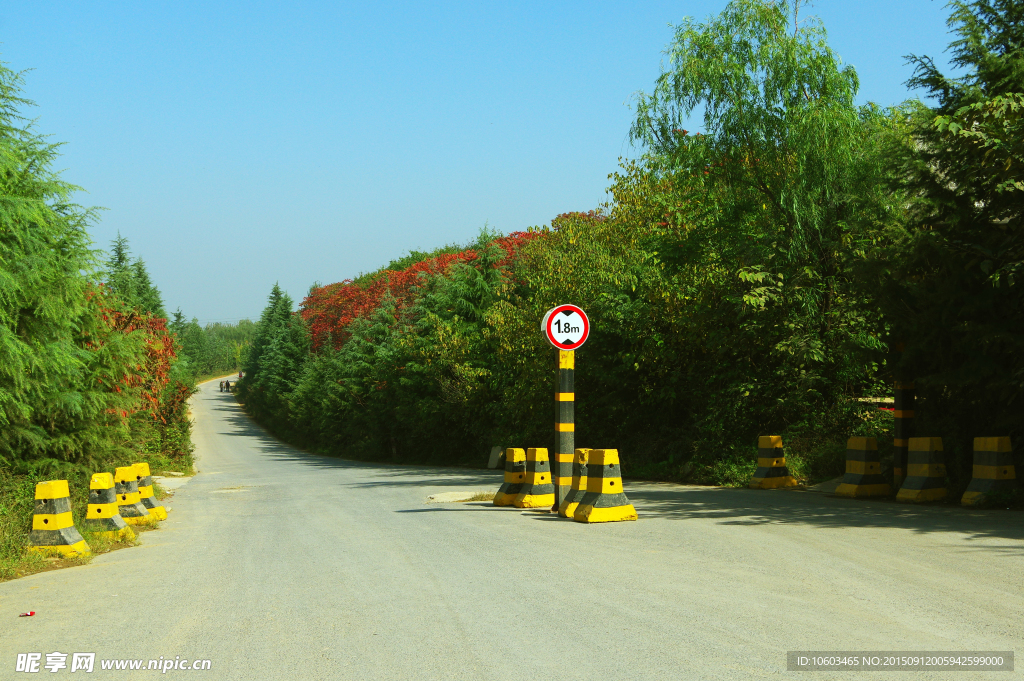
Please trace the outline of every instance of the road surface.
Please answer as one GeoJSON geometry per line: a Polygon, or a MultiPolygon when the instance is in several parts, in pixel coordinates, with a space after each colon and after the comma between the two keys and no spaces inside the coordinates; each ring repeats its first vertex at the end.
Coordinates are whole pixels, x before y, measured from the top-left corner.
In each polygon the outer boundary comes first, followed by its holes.
{"type": "MultiPolygon", "coordinates": [[[[497,489],[501,472],[356,463],[302,453],[267,436],[213,380],[193,400],[199,473],[173,495],[170,517],[159,530],[143,534],[141,546],[99,556],[86,566],[39,574],[0,584],[0,678],[31,678],[14,670],[18,652],[69,653],[67,670],[40,673],[51,679],[70,673],[71,652],[96,653],[94,678],[156,678],[161,672],[100,670],[100,659],[210,660],[209,671],[168,670],[167,677],[218,679],[800,679],[863,678],[863,672],[786,672],[787,650],[879,651],[1024,650],[1024,514],[839,499],[809,492],[736,490],[627,482],[626,490],[640,513],[640,521],[590,526],[540,514],[476,503],[426,504],[427,496],[448,491],[497,489]]],[[[903,672],[873,678],[965,678],[958,673],[903,672]]],[[[973,678],[1022,678],[1019,671],[973,678]]]]}

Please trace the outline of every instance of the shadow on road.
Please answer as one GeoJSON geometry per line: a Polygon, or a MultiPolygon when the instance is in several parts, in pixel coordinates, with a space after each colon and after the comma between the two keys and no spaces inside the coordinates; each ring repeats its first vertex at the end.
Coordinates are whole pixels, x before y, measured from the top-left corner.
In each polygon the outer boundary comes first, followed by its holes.
{"type": "MultiPolygon", "coordinates": [[[[843,527],[898,528],[920,533],[937,532],[953,532],[967,535],[967,539],[1000,538],[1024,541],[1024,514],[1018,511],[970,510],[947,506],[915,506],[898,503],[890,499],[878,500],[852,500],[810,492],[790,491],[771,491],[671,485],[658,483],[639,483],[632,489],[627,481],[626,493],[642,515],[671,519],[718,519],[722,525],[803,524],[834,528],[843,527]]],[[[1002,547],[984,546],[985,551],[1024,552],[1024,543],[1002,547]]]]}
{"type": "MultiPolygon", "coordinates": [[[[826,528],[854,527],[907,529],[917,533],[950,532],[962,534],[967,539],[1006,539],[1018,542],[999,546],[985,545],[976,548],[998,555],[1024,554],[1024,513],[1019,511],[969,510],[953,506],[918,506],[899,504],[892,500],[852,500],[810,492],[780,490],[772,491],[707,487],[633,481],[626,480],[626,492],[643,519],[682,520],[716,520],[722,525],[801,524],[826,528]]],[[[251,438],[254,448],[274,459],[326,469],[337,468],[361,469],[366,472],[362,479],[347,484],[357,488],[394,487],[398,486],[444,488],[496,488],[502,481],[502,470],[472,470],[443,467],[361,462],[307,453],[279,441],[250,419],[230,394],[212,393],[202,397],[224,398],[212,410],[222,412],[228,428],[223,435],[251,438]]],[[[507,510],[483,504],[470,508],[460,504],[398,510],[397,513],[423,513],[478,510],[507,510]]],[[[553,520],[557,517],[537,514],[536,518],[553,520]]]]}

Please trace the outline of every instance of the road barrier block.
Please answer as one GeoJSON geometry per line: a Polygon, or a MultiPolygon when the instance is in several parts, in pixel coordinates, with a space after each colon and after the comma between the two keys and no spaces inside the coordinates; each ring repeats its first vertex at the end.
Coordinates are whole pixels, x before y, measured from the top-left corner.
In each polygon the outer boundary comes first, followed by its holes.
{"type": "Polygon", "coordinates": [[[155,497],[153,491],[153,483],[149,463],[143,462],[134,464],[140,496],[140,501],[145,508],[158,520],[165,520],[167,517],[167,512],[165,508],[155,497]]]}
{"type": "Polygon", "coordinates": [[[147,525],[155,523],[157,519],[141,503],[136,469],[134,466],[116,467],[114,476],[115,482],[115,492],[117,500],[119,513],[126,523],[130,525],[147,525]]]}
{"type": "Polygon", "coordinates": [[[848,439],[846,459],[846,470],[842,483],[836,488],[835,495],[856,498],[879,496],[888,496],[890,492],[890,486],[881,474],[881,467],[876,438],[872,437],[853,437],[848,439]]]}
{"type": "Polygon", "coordinates": [[[961,500],[962,505],[969,506],[983,502],[988,494],[995,492],[1013,492],[1017,487],[1017,483],[1012,453],[1010,437],[979,437],[974,439],[974,458],[972,479],[961,500]]]}
{"type": "Polygon", "coordinates": [[[493,499],[493,506],[511,506],[522,487],[525,480],[526,462],[526,455],[524,450],[520,448],[507,448],[505,456],[505,466],[504,481],[493,499]]]}
{"type": "Polygon", "coordinates": [[[915,437],[909,438],[907,475],[896,497],[898,501],[918,503],[943,499],[947,493],[945,482],[946,474],[941,437],[915,437]]]}
{"type": "Polygon", "coordinates": [[[526,460],[525,481],[515,498],[512,505],[518,508],[543,508],[550,509],[555,503],[555,490],[552,481],[551,469],[547,448],[529,448],[526,454],[526,460]]]}
{"type": "Polygon", "coordinates": [[[29,550],[42,553],[58,553],[65,556],[89,555],[91,550],[79,531],[74,527],[71,509],[69,489],[67,480],[56,480],[36,483],[35,498],[32,528],[29,537],[29,550]]]}
{"type": "Polygon", "coordinates": [[[573,518],[576,509],[586,493],[587,487],[587,466],[590,448],[581,448],[575,450],[572,468],[572,475],[570,488],[565,497],[559,506],[558,513],[561,517],[573,518]]]}
{"type": "Polygon", "coordinates": [[[596,449],[589,452],[587,468],[587,491],[573,513],[573,519],[578,522],[592,523],[637,520],[637,512],[624,493],[622,483],[619,458],[617,450],[609,449],[596,449]]]}
{"type": "Polygon", "coordinates": [[[789,473],[783,452],[783,445],[781,436],[760,436],[758,442],[758,466],[749,484],[750,489],[773,489],[797,486],[797,482],[789,473]]]}
{"type": "Polygon", "coordinates": [[[89,503],[83,527],[101,536],[114,540],[130,540],[135,538],[135,534],[120,515],[119,510],[113,475],[107,472],[93,474],[90,483],[89,503]]]}

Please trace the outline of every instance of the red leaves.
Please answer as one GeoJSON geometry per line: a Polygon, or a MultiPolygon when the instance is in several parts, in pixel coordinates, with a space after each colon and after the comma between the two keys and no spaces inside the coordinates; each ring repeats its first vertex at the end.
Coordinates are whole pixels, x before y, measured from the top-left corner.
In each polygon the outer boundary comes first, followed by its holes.
{"type": "Polygon", "coordinates": [[[136,353],[125,361],[125,365],[113,370],[121,374],[118,385],[104,382],[103,378],[98,376],[96,380],[101,385],[108,385],[115,393],[123,393],[126,389],[135,402],[127,410],[121,409],[111,412],[127,418],[128,414],[146,410],[156,418],[160,409],[159,397],[169,381],[170,366],[176,357],[173,341],[167,328],[165,319],[141,313],[124,305],[99,284],[86,290],[86,299],[95,306],[95,319],[101,322],[93,333],[83,332],[83,337],[90,337],[95,340],[83,341],[83,347],[93,351],[101,349],[117,334],[138,338],[138,334],[143,334],[136,353]]]}
{"type": "MultiPolygon", "coordinates": [[[[419,262],[401,271],[385,270],[372,282],[364,286],[358,285],[349,280],[314,289],[303,301],[300,312],[310,327],[314,352],[320,349],[331,339],[335,348],[341,347],[348,338],[347,327],[355,319],[366,317],[376,309],[387,292],[397,300],[400,310],[412,304],[412,293],[421,273],[434,274],[445,273],[454,263],[474,261],[477,256],[473,249],[454,254],[447,254],[419,262]]],[[[498,265],[508,263],[522,244],[538,237],[538,233],[515,232],[508,236],[495,239],[494,243],[507,253],[498,265]]]]}

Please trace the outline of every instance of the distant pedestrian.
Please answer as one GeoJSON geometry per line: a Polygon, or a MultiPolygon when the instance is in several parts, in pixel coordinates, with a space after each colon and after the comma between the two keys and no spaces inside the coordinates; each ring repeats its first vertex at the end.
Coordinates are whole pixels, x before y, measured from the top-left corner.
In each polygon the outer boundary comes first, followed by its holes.
{"type": "Polygon", "coordinates": [[[220,392],[224,393],[225,381],[221,380],[219,385],[220,389],[220,392]]]}
{"type": "Polygon", "coordinates": [[[231,392],[231,384],[229,380],[225,380],[224,382],[226,391],[231,392]]]}

